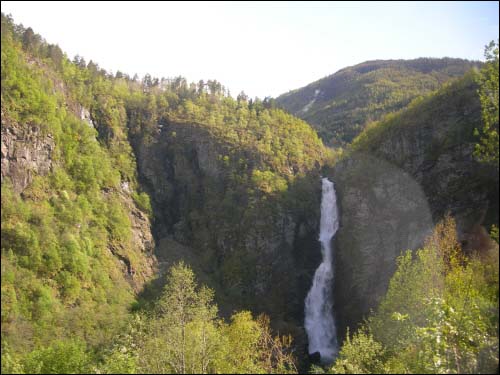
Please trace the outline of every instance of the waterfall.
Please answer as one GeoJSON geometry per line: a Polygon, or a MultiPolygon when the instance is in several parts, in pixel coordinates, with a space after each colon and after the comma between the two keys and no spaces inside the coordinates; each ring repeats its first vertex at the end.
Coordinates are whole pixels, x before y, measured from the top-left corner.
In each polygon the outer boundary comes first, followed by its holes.
{"type": "Polygon", "coordinates": [[[316,352],[320,353],[322,362],[332,362],[336,356],[338,351],[338,347],[335,324],[332,305],[334,268],[331,241],[339,227],[338,214],[334,184],[326,178],[322,178],[322,196],[321,209],[320,232],[319,240],[321,243],[321,248],[323,260],[317,269],[315,273],[312,286],[305,300],[305,328],[308,336],[309,344],[309,353],[312,354],[316,352]]]}

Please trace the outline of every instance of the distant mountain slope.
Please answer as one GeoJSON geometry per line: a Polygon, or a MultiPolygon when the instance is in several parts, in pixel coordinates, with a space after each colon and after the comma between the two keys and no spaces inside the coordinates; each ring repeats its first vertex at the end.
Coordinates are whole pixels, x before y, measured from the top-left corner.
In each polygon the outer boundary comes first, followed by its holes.
{"type": "Polygon", "coordinates": [[[460,77],[474,66],[479,66],[480,63],[461,59],[447,58],[438,59],[430,58],[420,58],[413,60],[378,60],[365,62],[361,64],[343,69],[332,75],[312,83],[304,87],[279,96],[277,102],[279,106],[310,123],[316,130],[325,143],[332,145],[342,145],[351,142],[364,128],[367,123],[379,120],[383,115],[400,109],[409,104],[412,99],[438,89],[447,81],[453,78],[460,77]]]}

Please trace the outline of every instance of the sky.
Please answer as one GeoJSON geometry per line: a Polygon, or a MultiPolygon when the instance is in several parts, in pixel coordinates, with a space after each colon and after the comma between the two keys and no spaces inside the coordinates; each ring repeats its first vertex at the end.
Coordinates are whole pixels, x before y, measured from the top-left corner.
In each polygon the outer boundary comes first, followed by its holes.
{"type": "Polygon", "coordinates": [[[132,76],[136,73],[141,77],[148,73],[156,77],[173,77],[181,75],[192,81],[216,79],[228,88],[234,97],[242,90],[251,97],[277,96],[332,74],[345,67],[376,59],[408,59],[422,57],[454,57],[483,60],[484,45],[499,37],[499,2],[493,2],[310,2],[97,2],[29,2],[1,1],[2,13],[13,15],[15,22],[31,27],[50,43],[58,44],[72,59],[77,54],[98,63],[100,67],[113,72],[119,70],[132,76]]]}

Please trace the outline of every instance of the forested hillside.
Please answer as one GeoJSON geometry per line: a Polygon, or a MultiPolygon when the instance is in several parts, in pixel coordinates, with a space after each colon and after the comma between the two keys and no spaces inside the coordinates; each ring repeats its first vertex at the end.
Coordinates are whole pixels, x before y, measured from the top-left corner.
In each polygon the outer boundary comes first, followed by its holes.
{"type": "Polygon", "coordinates": [[[480,63],[460,59],[446,58],[441,59],[429,58],[422,58],[413,60],[380,60],[370,61],[343,69],[330,76],[323,78],[304,87],[279,96],[276,100],[278,105],[311,124],[325,143],[332,146],[344,146],[349,143],[371,122],[380,120],[384,115],[404,108],[414,99],[438,89],[448,80],[460,77],[473,67],[479,67],[480,63]]]}
{"type": "Polygon", "coordinates": [[[141,210],[134,200],[148,200],[138,189],[135,159],[127,140],[127,129],[121,119],[125,114],[122,99],[117,95],[111,100],[113,91],[112,82],[96,74],[93,78],[89,70],[80,68],[66,58],[58,47],[45,44],[31,29],[23,30],[2,15],[2,224],[2,348],[7,347],[18,353],[25,353],[58,339],[77,337],[86,340],[90,346],[104,345],[119,332],[137,292],[154,275],[156,262],[153,252],[153,242],[146,208],[141,210]],[[98,131],[83,117],[90,107],[100,114],[99,125],[114,130],[114,139],[103,140],[98,131]]]}
{"type": "MultiPolygon", "coordinates": [[[[112,75],[77,56],[71,62],[56,45],[49,45],[33,31],[14,24],[11,19],[2,15],[2,359],[4,371],[83,371],[112,365],[104,357],[124,334],[139,310],[153,321],[166,313],[156,313],[156,300],[169,292],[162,292],[168,268],[183,259],[217,292],[215,298],[222,303],[223,316],[228,319],[237,308],[272,314],[274,328],[299,336],[301,356],[304,344],[300,327],[302,304],[314,263],[298,250],[298,244],[310,242],[312,250],[317,249],[314,238],[319,192],[315,183],[320,167],[330,156],[313,130],[305,123],[275,108],[269,102],[229,97],[220,83],[213,81],[188,84],[184,78],[158,79],[147,76],[140,82],[118,72],[112,75]]],[[[259,324],[248,312],[234,317],[232,321],[245,326],[224,328],[218,316],[205,317],[218,329],[229,330],[236,336],[250,329],[248,341],[240,345],[275,345],[265,317],[259,324]]],[[[233,365],[246,372],[256,371],[264,365],[264,355],[230,349],[224,364],[211,364],[202,371],[233,371],[233,365]]],[[[152,355],[127,358],[124,371],[147,371],[152,355]]],[[[192,297],[199,303],[212,306],[212,292],[207,291],[192,297]]],[[[269,358],[269,372],[278,365],[281,348],[269,358]]],[[[179,371],[166,358],[157,371],[179,371]]],[[[133,346],[148,345],[146,339],[133,346]]],[[[171,322],[174,332],[179,322],[171,322]]],[[[294,369],[293,360],[285,368],[294,369]]]]}

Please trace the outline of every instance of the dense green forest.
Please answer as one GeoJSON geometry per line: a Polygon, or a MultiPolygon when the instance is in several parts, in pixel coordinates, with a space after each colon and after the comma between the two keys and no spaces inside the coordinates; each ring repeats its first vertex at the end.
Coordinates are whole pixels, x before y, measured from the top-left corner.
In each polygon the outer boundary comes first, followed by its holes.
{"type": "MultiPolygon", "coordinates": [[[[139,319],[133,311],[144,310],[156,317],[150,299],[138,299],[137,292],[151,279],[155,266],[155,256],[148,251],[142,251],[134,241],[133,225],[134,215],[154,216],[150,198],[138,182],[136,159],[131,146],[139,148],[151,146],[164,123],[175,123],[190,129],[200,128],[223,145],[227,154],[218,154],[216,162],[224,168],[229,186],[225,187],[226,204],[218,215],[228,215],[241,204],[240,193],[247,200],[248,216],[273,205],[272,200],[286,191],[292,194],[286,199],[294,201],[293,194],[302,194],[304,211],[312,198],[296,187],[287,187],[310,169],[318,167],[330,155],[314,132],[307,124],[277,109],[268,101],[250,100],[242,94],[236,100],[228,96],[220,83],[212,81],[188,85],[184,78],[158,80],[147,75],[141,82],[119,73],[112,76],[92,62],[87,63],[78,56],[71,62],[57,46],[48,44],[31,30],[14,24],[11,18],[2,15],[2,129],[34,129],[37,137],[54,141],[50,168],[45,175],[35,173],[29,185],[18,187],[16,176],[7,176],[2,183],[2,359],[2,371],[53,372],[105,371],[107,363],[103,353],[113,350],[130,324],[139,319]],[[249,161],[241,158],[234,152],[243,150],[254,159],[249,161]],[[87,108],[91,112],[91,121],[80,116],[87,108]],[[240,192],[231,190],[236,184],[240,192]]],[[[207,293],[203,292],[201,304],[214,314],[205,317],[214,333],[236,343],[238,335],[250,335],[246,354],[234,349],[226,353],[224,363],[206,365],[202,371],[269,371],[295,368],[279,338],[272,337],[265,317],[257,321],[246,311],[231,318],[235,325],[226,327],[217,315],[207,293]],[[270,356],[255,349],[266,345],[270,356]],[[247,358],[228,357],[249,354],[247,358]]],[[[227,264],[214,279],[234,284],[236,279],[246,277],[239,259],[241,252],[225,260],[227,264]]],[[[153,363],[134,364],[130,371],[152,371],[153,363]]],[[[163,371],[182,371],[166,360],[157,366],[163,371]]],[[[152,286],[154,296],[161,294],[159,287],[152,286]]],[[[166,135],[175,141],[176,131],[166,135]]]]}
{"type": "Polygon", "coordinates": [[[343,69],[332,75],[321,79],[304,87],[279,96],[275,101],[278,105],[310,123],[316,130],[325,143],[337,147],[347,145],[370,123],[381,119],[384,115],[404,108],[414,99],[428,94],[438,89],[448,80],[460,77],[473,67],[478,67],[482,63],[450,58],[437,59],[431,58],[422,58],[413,60],[379,60],[367,62],[343,69]]]}
{"type": "MultiPolygon", "coordinates": [[[[483,121],[464,124],[466,120],[449,120],[455,142],[476,142],[474,157],[488,169],[498,167],[498,44],[489,46],[490,57],[480,72],[473,72],[434,93],[409,103],[416,97],[437,89],[451,77],[462,77],[475,63],[457,59],[422,59],[396,63],[371,62],[341,71],[345,86],[332,85],[336,99],[300,115],[301,102],[291,111],[318,126],[318,133],[304,121],[276,107],[285,101],[250,99],[242,92],[234,99],[218,81],[189,83],[183,78],[132,77],[117,71],[114,75],[78,56],[71,61],[57,45],[49,44],[39,35],[2,14],[1,27],[2,194],[1,199],[1,373],[483,373],[498,371],[498,227],[498,211],[490,208],[486,221],[492,232],[481,248],[464,252],[452,218],[446,215],[418,251],[401,248],[395,272],[378,307],[362,322],[339,335],[345,338],[335,363],[320,365],[307,356],[303,319],[304,299],[320,255],[317,239],[320,197],[319,177],[358,151],[376,153],[383,140],[394,139],[421,122],[412,123],[416,109],[443,123],[432,112],[437,103],[447,101],[462,109],[479,101],[483,121]],[[326,148],[321,139],[340,146],[353,141],[344,153],[326,148]],[[366,123],[398,110],[365,128],[366,123]]],[[[447,145],[432,145],[426,159],[438,159],[447,145]]],[[[478,167],[477,184],[489,181],[488,173],[478,167]]],[[[311,90],[326,90],[320,81],[310,85],[311,90]]],[[[451,194],[460,195],[458,187],[451,194]]]]}

